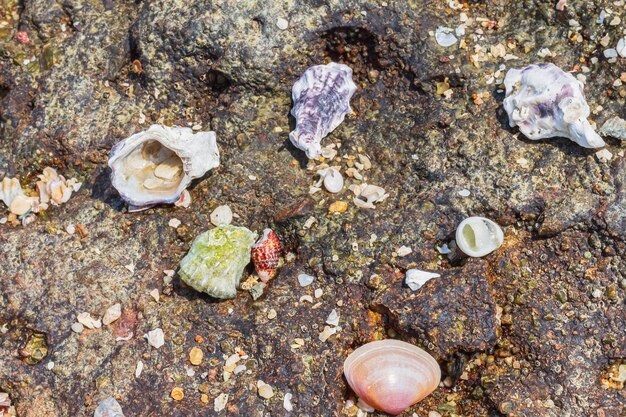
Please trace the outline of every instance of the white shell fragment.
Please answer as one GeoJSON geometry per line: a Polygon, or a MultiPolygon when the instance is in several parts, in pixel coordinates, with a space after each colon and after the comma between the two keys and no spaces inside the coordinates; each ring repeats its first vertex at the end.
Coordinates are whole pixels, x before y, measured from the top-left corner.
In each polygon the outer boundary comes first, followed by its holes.
{"type": "Polygon", "coordinates": [[[438,44],[443,47],[449,47],[455,44],[458,40],[454,34],[455,30],[451,28],[440,26],[436,28],[435,37],[438,44]]]}
{"type": "Polygon", "coordinates": [[[424,271],[416,269],[410,269],[406,271],[405,282],[409,288],[413,291],[415,291],[422,287],[426,282],[434,278],[440,277],[440,274],[424,271]]]}
{"type": "Polygon", "coordinates": [[[502,230],[498,224],[484,217],[469,217],[460,223],[456,231],[456,244],[462,252],[471,257],[482,257],[492,252],[501,246],[504,240],[504,235],[502,230]]]}
{"type": "Polygon", "coordinates": [[[150,345],[157,349],[164,345],[164,333],[162,329],[161,328],[157,328],[155,329],[150,331],[145,335],[144,336],[147,340],[150,345]]]}
{"type": "Polygon", "coordinates": [[[102,322],[103,324],[108,326],[109,325],[121,317],[121,304],[117,303],[107,309],[103,317],[102,322]]]}
{"type": "Polygon", "coordinates": [[[332,193],[336,193],[340,192],[343,188],[344,184],[344,180],[342,175],[339,170],[333,167],[328,168],[317,171],[317,174],[322,177],[324,186],[327,191],[332,193]]]}
{"type": "Polygon", "coordinates": [[[108,163],[112,170],[111,179],[114,186],[133,211],[139,210],[161,203],[176,203],[193,179],[203,176],[207,171],[219,165],[219,153],[216,142],[215,132],[200,132],[194,133],[192,129],[184,127],[169,127],[161,125],[152,125],[148,130],[134,134],[113,147],[108,163]]]}
{"type": "Polygon", "coordinates": [[[357,207],[361,208],[365,208],[374,209],[375,207],[374,203],[379,203],[384,201],[384,200],[389,197],[384,188],[374,185],[362,183],[359,187],[359,189],[355,191],[356,197],[353,198],[353,201],[357,207]]]}
{"type": "Polygon", "coordinates": [[[307,286],[311,284],[312,284],[315,279],[316,278],[312,276],[307,274],[299,274],[297,278],[300,286],[303,287],[307,286]]]}
{"type": "Polygon", "coordinates": [[[101,401],[96,409],[94,413],[94,417],[124,417],[123,411],[121,407],[117,401],[112,397],[110,397],[101,401]]]}
{"type": "Polygon", "coordinates": [[[0,185],[0,198],[9,209],[10,212],[18,216],[21,216],[27,213],[31,210],[35,211],[39,204],[38,198],[25,196],[19,182],[16,178],[9,178],[5,177],[0,185]]]}
{"type": "Polygon", "coordinates": [[[231,224],[233,217],[232,211],[228,205],[222,205],[214,209],[210,216],[210,220],[212,224],[216,226],[223,225],[227,225],[231,224]]]}
{"type": "Polygon", "coordinates": [[[352,79],[352,69],[345,65],[332,62],[326,65],[319,65],[308,68],[302,76],[294,85],[292,91],[293,107],[290,113],[296,118],[296,129],[289,134],[290,140],[294,146],[306,152],[307,158],[316,159],[321,153],[321,140],[343,122],[346,115],[352,112],[350,105],[350,100],[357,88],[352,79]]]}
{"type": "Polygon", "coordinates": [[[39,179],[36,184],[39,192],[39,199],[41,203],[50,203],[54,205],[61,205],[69,200],[73,192],[77,192],[82,185],[74,178],[66,180],[63,175],[59,175],[55,169],[50,167],[46,167],[41,175],[38,175],[39,179]]]}
{"type": "Polygon", "coordinates": [[[604,142],[587,120],[590,110],[584,96],[583,83],[553,64],[530,65],[522,69],[512,69],[507,72],[504,82],[506,89],[506,97],[504,101],[504,107],[509,117],[509,123],[511,127],[518,126],[521,132],[531,140],[536,140],[554,137],[566,137],[586,148],[596,148],[605,146],[604,142]]]}

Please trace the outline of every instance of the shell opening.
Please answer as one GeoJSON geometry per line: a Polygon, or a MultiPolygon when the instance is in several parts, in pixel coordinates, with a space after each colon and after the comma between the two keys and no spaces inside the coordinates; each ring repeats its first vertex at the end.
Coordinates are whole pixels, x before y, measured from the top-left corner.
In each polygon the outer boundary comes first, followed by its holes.
{"type": "Polygon", "coordinates": [[[468,246],[473,250],[478,250],[479,248],[476,242],[476,235],[473,228],[470,224],[467,224],[463,227],[462,234],[468,246]]]}
{"type": "Polygon", "coordinates": [[[156,140],[150,140],[143,143],[128,154],[122,166],[122,174],[129,185],[141,193],[161,194],[168,195],[176,191],[181,182],[184,175],[183,164],[179,156],[173,151],[156,140]]]}

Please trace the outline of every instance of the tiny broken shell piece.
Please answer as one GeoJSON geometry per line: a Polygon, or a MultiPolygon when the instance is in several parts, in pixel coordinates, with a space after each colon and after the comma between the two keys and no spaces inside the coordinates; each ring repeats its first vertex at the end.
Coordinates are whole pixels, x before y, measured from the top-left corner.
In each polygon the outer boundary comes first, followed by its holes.
{"type": "Polygon", "coordinates": [[[282,250],[280,240],[273,230],[266,228],[263,232],[263,236],[256,242],[252,248],[251,256],[257,273],[262,282],[266,283],[275,276],[279,264],[279,260],[282,250]]]}
{"type": "Polygon", "coordinates": [[[17,196],[24,195],[23,191],[17,178],[11,178],[5,177],[2,181],[0,189],[0,200],[2,200],[7,207],[10,207],[12,202],[17,196]]]}
{"type": "Polygon", "coordinates": [[[399,414],[407,408],[423,399],[435,390],[440,382],[441,374],[440,368],[436,360],[425,351],[411,344],[397,340],[388,339],[368,343],[358,348],[347,357],[344,363],[344,374],[349,385],[357,395],[366,405],[393,415],[399,414]]]}
{"type": "Polygon", "coordinates": [[[119,404],[113,397],[110,397],[101,401],[96,409],[94,413],[94,417],[124,417],[122,408],[119,404]]]}
{"type": "Polygon", "coordinates": [[[27,197],[23,195],[17,195],[12,201],[9,207],[10,212],[18,216],[21,216],[25,214],[30,210],[32,210],[36,207],[38,203],[38,199],[35,197],[27,197]]]}
{"type": "Polygon", "coordinates": [[[113,185],[129,205],[129,211],[138,211],[160,203],[176,203],[193,179],[203,176],[209,170],[219,165],[219,153],[214,132],[197,132],[185,127],[169,127],[161,125],[153,125],[148,129],[133,135],[113,146],[108,163],[112,170],[111,179],[113,185]]]}
{"type": "Polygon", "coordinates": [[[39,192],[39,198],[42,203],[50,203],[54,205],[59,205],[68,201],[72,194],[74,192],[78,191],[82,185],[74,178],[67,181],[63,175],[59,175],[55,169],[50,167],[45,167],[42,174],[38,175],[40,180],[35,183],[39,192]]]}
{"type": "Polygon", "coordinates": [[[103,324],[108,326],[109,325],[121,317],[121,304],[117,303],[107,309],[103,317],[102,322],[103,324]]]}
{"type": "Polygon", "coordinates": [[[338,169],[334,167],[330,167],[325,169],[320,170],[317,172],[323,179],[323,183],[326,190],[332,193],[337,193],[341,191],[343,187],[344,183],[343,177],[338,169]]]}
{"type": "Polygon", "coordinates": [[[484,217],[469,217],[460,223],[456,231],[456,243],[460,250],[467,255],[473,257],[482,257],[492,252],[501,246],[504,240],[504,235],[502,230],[498,224],[484,217]]]}
{"type": "Polygon", "coordinates": [[[146,334],[144,336],[147,340],[150,345],[157,349],[164,345],[164,333],[162,329],[161,328],[157,328],[155,329],[150,331],[146,334]]]}
{"type": "Polygon", "coordinates": [[[294,146],[306,152],[307,158],[314,159],[321,155],[321,140],[343,122],[346,115],[352,112],[350,105],[350,100],[357,88],[352,79],[352,69],[345,65],[332,62],[326,65],[319,65],[308,68],[298,81],[294,85],[292,91],[293,107],[290,114],[296,118],[296,129],[289,134],[290,140],[294,146]]]}
{"type": "Polygon", "coordinates": [[[410,269],[406,271],[405,282],[409,288],[413,291],[415,291],[422,287],[425,283],[434,278],[440,277],[440,274],[424,271],[416,269],[410,269]]]}
{"type": "Polygon", "coordinates": [[[217,226],[224,225],[228,225],[232,223],[233,215],[232,211],[228,205],[220,205],[210,213],[210,220],[213,225],[217,226]]]}
{"type": "Polygon", "coordinates": [[[605,146],[604,142],[587,120],[590,110],[585,98],[583,89],[584,85],[571,74],[565,72],[553,64],[530,65],[521,69],[512,69],[507,72],[504,81],[506,89],[506,97],[503,104],[509,118],[510,127],[518,126],[521,132],[531,140],[536,140],[554,137],[566,137],[584,147],[589,148],[596,148],[605,146]]]}

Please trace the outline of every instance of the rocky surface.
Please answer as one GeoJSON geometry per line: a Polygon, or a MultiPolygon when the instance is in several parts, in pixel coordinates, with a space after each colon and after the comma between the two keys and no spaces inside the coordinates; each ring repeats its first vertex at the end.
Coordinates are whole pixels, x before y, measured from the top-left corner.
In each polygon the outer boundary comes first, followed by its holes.
{"type": "Polygon", "coordinates": [[[344,403],[353,396],[342,377],[342,362],[351,349],[376,338],[399,337],[421,345],[436,356],[445,372],[444,386],[403,415],[482,416],[623,416],[626,409],[625,390],[615,372],[626,356],[624,293],[626,286],[626,161],[620,139],[605,137],[613,159],[607,162],[564,138],[532,142],[507,126],[499,85],[507,68],[547,60],[586,78],[586,95],[597,126],[612,117],[626,118],[624,59],[609,60],[602,54],[622,37],[626,11],[624,1],[571,1],[562,12],[551,2],[409,2],[305,0],[294,2],[218,1],[0,0],[0,177],[17,175],[26,187],[46,165],[85,182],[82,189],[65,205],[50,208],[27,226],[0,224],[0,392],[8,393],[19,417],[92,416],[99,401],[115,396],[127,416],[272,415],[326,416],[358,413],[344,403]],[[374,210],[357,209],[347,188],[338,195],[308,192],[315,179],[302,153],[288,143],[291,85],[308,66],[333,60],[352,66],[358,89],[351,103],[355,111],[324,143],[339,143],[342,170],[360,153],[369,156],[373,168],[362,173],[368,182],[384,187],[391,196],[374,210]],[[189,209],[165,206],[130,215],[110,182],[106,162],[111,145],[154,122],[216,130],[223,164],[192,185],[189,209]],[[234,222],[256,231],[272,226],[292,255],[258,300],[241,290],[236,299],[219,302],[194,291],[162,271],[176,269],[194,237],[208,228],[211,210],[227,203],[239,217],[234,222]],[[456,225],[467,215],[487,216],[505,227],[505,245],[484,259],[449,260],[436,249],[453,238],[456,225]],[[114,303],[122,303],[123,316],[111,325],[76,333],[70,329],[80,312],[99,317],[114,303]],[[462,41],[447,49],[438,46],[433,35],[437,26],[461,26],[464,14],[468,19],[462,41]],[[403,283],[404,271],[412,266],[442,273],[414,294],[403,283]],[[340,314],[340,331],[322,343],[318,337],[332,308],[340,314]],[[224,376],[225,359],[239,352],[247,371],[224,376]],[[166,344],[155,350],[142,336],[154,328],[163,328],[166,344]],[[257,394],[258,379],[273,386],[274,396],[267,400],[257,394]],[[189,364],[191,348],[201,347],[205,356],[199,367],[189,364]],[[340,200],[350,203],[346,213],[328,214],[330,203],[340,200]],[[304,271],[317,277],[311,286],[300,288],[296,276],[304,271]],[[226,408],[214,412],[214,400],[228,393],[226,408]],[[67,234],[66,226],[83,224],[87,233],[67,234]],[[293,412],[283,409],[284,394],[292,393],[293,412]],[[399,257],[395,251],[405,244],[413,252],[399,257]],[[167,224],[173,217],[183,222],[176,230],[167,224]],[[277,19],[287,19],[288,29],[279,29],[277,19]],[[145,364],[142,374],[135,376],[138,360],[145,364]],[[148,293],[160,290],[159,302],[148,293]]]}

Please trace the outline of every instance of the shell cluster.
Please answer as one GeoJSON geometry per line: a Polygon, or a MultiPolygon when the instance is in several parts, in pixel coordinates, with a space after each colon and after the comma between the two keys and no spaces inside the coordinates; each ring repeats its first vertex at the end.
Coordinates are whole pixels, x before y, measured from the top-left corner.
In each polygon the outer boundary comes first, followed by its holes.
{"type": "Polygon", "coordinates": [[[421,400],[436,389],[441,379],[441,372],[437,361],[425,351],[411,344],[401,341],[388,339],[368,343],[358,348],[348,356],[344,363],[344,374],[349,385],[360,399],[370,407],[394,415],[399,414],[407,408],[421,400]]]}
{"type": "Polygon", "coordinates": [[[483,217],[469,217],[461,222],[457,228],[456,233],[456,243],[458,247],[462,252],[471,257],[482,257],[492,252],[501,246],[504,240],[504,235],[500,226],[491,220],[483,217]]]}
{"type": "Polygon", "coordinates": [[[39,194],[39,198],[40,202],[45,204],[60,205],[68,201],[73,193],[79,190],[82,184],[73,178],[68,180],[67,181],[63,175],[59,175],[55,169],[50,167],[46,167],[41,175],[38,175],[39,179],[36,184],[39,194]]]}
{"type": "Polygon", "coordinates": [[[357,88],[352,79],[352,69],[345,65],[332,62],[326,65],[319,65],[308,68],[298,81],[294,85],[292,89],[293,108],[290,113],[296,118],[296,128],[289,135],[290,140],[294,146],[306,152],[307,158],[314,159],[321,155],[321,140],[343,122],[346,115],[352,112],[350,105],[350,100],[357,88]]]}
{"type": "Polygon", "coordinates": [[[112,170],[111,176],[112,184],[128,204],[131,211],[141,210],[162,203],[176,203],[193,179],[203,176],[206,172],[220,164],[215,132],[193,132],[191,128],[153,125],[148,130],[137,133],[120,142],[112,148],[108,163],[112,170]]]}
{"type": "Polygon", "coordinates": [[[504,81],[506,89],[506,97],[504,101],[504,106],[509,118],[510,127],[518,126],[521,132],[531,140],[536,140],[554,137],[566,137],[586,148],[596,148],[605,146],[604,142],[587,120],[590,110],[584,95],[583,84],[572,75],[565,72],[553,64],[533,64],[521,69],[512,69],[507,72],[504,81]]]}
{"type": "Polygon", "coordinates": [[[276,275],[282,249],[279,238],[273,230],[268,228],[263,231],[263,236],[253,245],[251,253],[252,259],[257,273],[262,282],[266,283],[276,275]]]}
{"type": "Polygon", "coordinates": [[[195,238],[189,251],[180,263],[179,274],[181,279],[196,290],[207,294],[215,298],[226,299],[235,297],[237,289],[245,267],[250,262],[251,250],[258,235],[246,228],[229,225],[222,225],[201,234],[195,238]]]}

